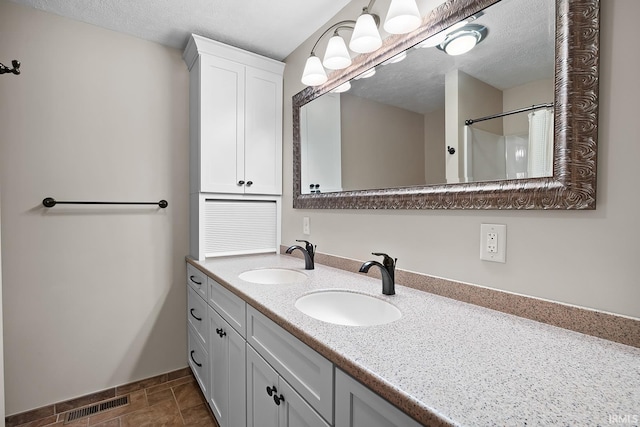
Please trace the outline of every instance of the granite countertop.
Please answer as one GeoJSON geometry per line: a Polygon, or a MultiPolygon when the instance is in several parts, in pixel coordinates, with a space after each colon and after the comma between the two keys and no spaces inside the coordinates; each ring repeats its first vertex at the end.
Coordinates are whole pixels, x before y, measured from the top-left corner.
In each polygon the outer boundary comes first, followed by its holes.
{"type": "Polygon", "coordinates": [[[316,264],[315,270],[304,270],[304,261],[293,256],[270,254],[206,259],[202,261],[189,261],[347,372],[424,424],[474,426],[590,426],[615,424],[617,420],[627,420],[626,425],[637,425],[640,414],[640,349],[620,344],[424,292],[396,284],[396,296],[383,296],[381,279],[316,264]],[[372,295],[392,303],[402,311],[402,318],[389,324],[366,327],[341,326],[322,322],[300,312],[293,305],[299,296],[323,289],[346,289],[372,295]],[[302,284],[270,285],[250,283],[239,279],[238,275],[246,270],[272,267],[289,268],[304,272],[308,277],[302,284]]]}

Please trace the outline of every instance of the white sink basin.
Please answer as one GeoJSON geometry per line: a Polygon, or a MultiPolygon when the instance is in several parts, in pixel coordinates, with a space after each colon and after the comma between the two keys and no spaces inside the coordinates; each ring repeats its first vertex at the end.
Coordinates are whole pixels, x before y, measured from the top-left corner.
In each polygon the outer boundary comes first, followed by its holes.
{"type": "Polygon", "coordinates": [[[279,268],[267,268],[263,269],[259,269],[251,270],[241,273],[238,277],[242,280],[249,282],[260,284],[289,284],[303,281],[308,278],[304,273],[294,270],[279,268]]]}
{"type": "Polygon", "coordinates": [[[297,299],[295,307],[302,312],[316,319],[335,324],[353,326],[370,326],[390,323],[400,318],[402,314],[398,308],[387,302],[369,295],[347,291],[336,290],[334,291],[322,291],[305,295],[297,299]]]}

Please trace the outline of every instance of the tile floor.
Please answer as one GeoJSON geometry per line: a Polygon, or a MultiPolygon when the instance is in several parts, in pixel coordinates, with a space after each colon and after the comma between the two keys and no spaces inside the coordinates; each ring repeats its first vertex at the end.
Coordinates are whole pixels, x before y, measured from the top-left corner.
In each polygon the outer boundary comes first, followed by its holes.
{"type": "Polygon", "coordinates": [[[76,420],[66,424],[64,423],[66,412],[22,424],[17,427],[89,427],[172,427],[177,426],[204,427],[218,427],[193,376],[190,375],[182,378],[130,392],[129,404],[101,412],[94,415],[76,420]]]}

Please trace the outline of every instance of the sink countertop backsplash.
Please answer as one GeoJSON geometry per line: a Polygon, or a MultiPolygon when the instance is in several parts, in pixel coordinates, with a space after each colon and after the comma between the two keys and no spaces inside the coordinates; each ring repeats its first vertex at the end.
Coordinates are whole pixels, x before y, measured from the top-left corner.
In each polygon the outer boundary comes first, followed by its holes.
{"type": "Polygon", "coordinates": [[[437,419],[451,425],[608,425],[613,416],[640,415],[640,349],[454,300],[396,284],[396,295],[384,296],[379,278],[316,264],[315,270],[304,270],[304,260],[290,256],[271,254],[208,259],[203,261],[189,261],[345,371],[418,420],[424,422],[437,419]],[[294,307],[296,299],[304,294],[325,289],[343,289],[370,294],[392,303],[402,311],[402,318],[391,323],[366,327],[343,326],[323,322],[307,316],[294,307]],[[301,283],[279,285],[254,284],[240,280],[237,276],[246,270],[275,267],[297,269],[309,277],[301,283]]]}

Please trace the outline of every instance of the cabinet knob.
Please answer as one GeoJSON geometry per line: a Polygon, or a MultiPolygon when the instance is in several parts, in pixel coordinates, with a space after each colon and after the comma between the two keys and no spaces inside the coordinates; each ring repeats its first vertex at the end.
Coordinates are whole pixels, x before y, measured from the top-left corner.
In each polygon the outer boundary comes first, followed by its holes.
{"type": "Polygon", "coordinates": [[[225,331],[221,328],[217,328],[219,329],[216,329],[216,333],[222,338],[222,337],[226,336],[226,332],[223,332],[225,331]]]}
{"type": "Polygon", "coordinates": [[[246,185],[249,186],[250,186],[254,183],[251,181],[247,181],[246,185]]]}
{"type": "Polygon", "coordinates": [[[202,282],[199,282],[195,280],[195,276],[193,275],[191,275],[190,278],[190,280],[194,283],[198,285],[202,285],[202,282]]]}
{"type": "Polygon", "coordinates": [[[199,321],[202,321],[202,318],[197,317],[194,313],[194,309],[192,309],[194,308],[190,309],[190,313],[192,317],[199,321]]]}
{"type": "Polygon", "coordinates": [[[195,350],[193,350],[190,352],[190,356],[192,360],[198,367],[202,367],[202,364],[197,362],[194,358],[193,356],[195,352],[195,350]]]}
{"type": "Polygon", "coordinates": [[[273,399],[277,406],[278,404],[278,407],[281,403],[282,402],[285,400],[282,394],[279,395],[281,396],[275,395],[274,394],[273,399]]]}
{"type": "Polygon", "coordinates": [[[245,181],[243,180],[239,180],[237,185],[241,186],[245,184],[245,181]]]}
{"type": "Polygon", "coordinates": [[[275,386],[273,387],[267,386],[266,389],[267,393],[270,397],[274,395],[274,393],[277,393],[277,390],[275,386]]]}

